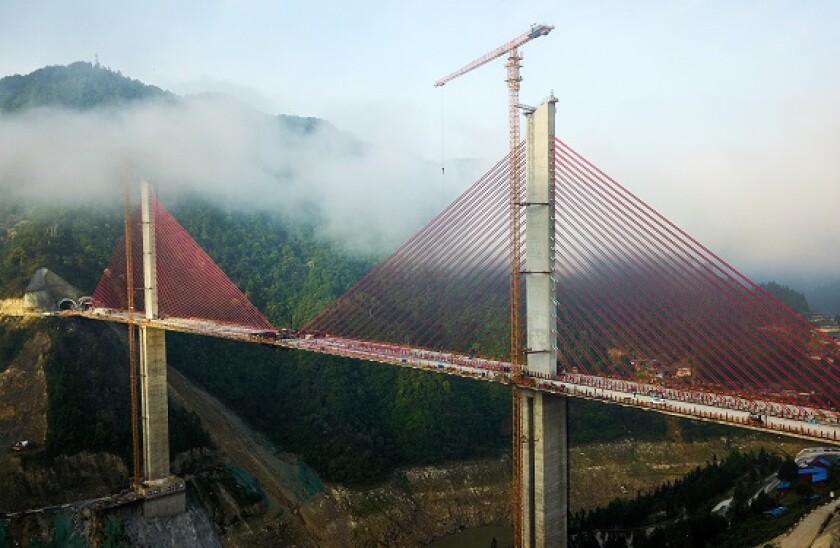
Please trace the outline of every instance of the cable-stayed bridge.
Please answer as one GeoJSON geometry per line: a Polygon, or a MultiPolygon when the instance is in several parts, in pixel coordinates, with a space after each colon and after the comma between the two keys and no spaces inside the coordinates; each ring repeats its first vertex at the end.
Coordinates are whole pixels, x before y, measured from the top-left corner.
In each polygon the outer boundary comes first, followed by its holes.
{"type": "MultiPolygon", "coordinates": [[[[521,382],[538,387],[559,382],[572,394],[576,386],[608,388],[638,398],[630,404],[666,410],[680,401],[708,404],[751,428],[778,428],[775,417],[790,419],[788,433],[833,440],[836,429],[815,428],[837,424],[840,405],[840,354],[838,344],[683,232],[565,145],[556,141],[556,189],[558,216],[556,224],[557,304],[558,376],[543,378],[527,374],[521,382]],[[739,411],[767,415],[747,422],[739,411]]],[[[508,297],[505,230],[507,162],[502,161],[437,217],[301,330],[277,329],[261,314],[156,199],[159,318],[146,319],[139,303],[132,321],[169,330],[354,357],[412,367],[434,361],[434,371],[512,383],[506,342],[508,297]]],[[[94,309],[71,314],[124,323],[128,321],[125,287],[125,241],[121,241],[94,294],[94,309]]],[[[143,289],[141,237],[134,237],[135,287],[143,289]]],[[[140,236],[137,215],[132,224],[140,236]]]]}
{"type": "Polygon", "coordinates": [[[168,486],[165,420],[165,330],[178,331],[367,360],[513,385],[515,397],[514,475],[517,479],[515,515],[523,514],[520,545],[551,545],[565,533],[567,466],[565,447],[565,395],[840,444],[840,351],[837,344],[553,135],[553,103],[528,116],[544,129],[529,128],[529,144],[501,161],[415,235],[300,330],[274,328],[153,196],[145,196],[94,292],[92,309],[67,313],[139,326],[142,361],[145,486],[168,486]],[[511,265],[509,249],[516,238],[524,251],[521,262],[511,265]],[[524,289],[526,300],[511,295],[512,276],[524,289]],[[509,182],[511,170],[521,175],[512,202],[509,182]],[[143,302],[133,303],[134,288],[143,292],[143,302]],[[511,318],[522,318],[522,325],[511,326],[511,318]]]}

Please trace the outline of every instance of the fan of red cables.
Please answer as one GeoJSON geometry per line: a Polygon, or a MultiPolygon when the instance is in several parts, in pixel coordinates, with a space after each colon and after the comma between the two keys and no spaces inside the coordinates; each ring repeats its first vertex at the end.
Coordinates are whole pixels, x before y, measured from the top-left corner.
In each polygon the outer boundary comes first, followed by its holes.
{"type": "MultiPolygon", "coordinates": [[[[274,329],[263,315],[189,235],[177,221],[156,199],[152,198],[152,213],[154,217],[157,263],[158,305],[161,318],[193,318],[257,329],[274,329]]],[[[119,243],[93,295],[94,302],[99,306],[121,310],[127,309],[125,243],[124,238],[119,243]]],[[[137,293],[134,300],[136,310],[143,310],[142,236],[138,210],[131,218],[133,280],[137,293]]]]}
{"type": "MultiPolygon", "coordinates": [[[[840,408],[840,355],[834,342],[813,328],[811,324],[733,268],[558,139],[555,143],[555,278],[557,286],[558,369],[614,378],[641,380],[679,388],[690,388],[825,408],[840,408]]],[[[307,329],[354,338],[498,357],[507,357],[509,325],[508,262],[508,159],[500,162],[393,254],[308,324],[307,329]]],[[[521,234],[527,255],[524,222],[521,234]]],[[[525,161],[521,148],[517,159],[525,161]]]]}

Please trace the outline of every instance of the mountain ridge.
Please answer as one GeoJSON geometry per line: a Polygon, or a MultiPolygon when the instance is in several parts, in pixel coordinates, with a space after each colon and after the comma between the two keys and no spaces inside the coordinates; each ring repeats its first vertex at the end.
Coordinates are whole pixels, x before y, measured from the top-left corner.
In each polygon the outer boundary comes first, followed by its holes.
{"type": "Polygon", "coordinates": [[[40,68],[25,75],[16,74],[0,78],[0,111],[11,112],[40,107],[63,107],[83,110],[99,107],[105,104],[122,104],[134,101],[168,97],[170,93],[159,88],[124,76],[118,71],[87,62],[78,61],[67,65],[53,65],[40,68]]]}
{"type": "MultiPolygon", "coordinates": [[[[109,106],[124,106],[131,103],[152,100],[188,101],[192,98],[204,98],[209,97],[232,101],[229,95],[218,93],[204,93],[182,96],[156,86],[125,76],[119,71],[95,63],[78,61],[65,65],[50,65],[36,69],[26,74],[17,74],[0,77],[0,113],[16,113],[27,109],[57,107],[82,111],[109,106]]],[[[341,132],[325,119],[309,116],[300,116],[282,113],[273,115],[284,127],[302,134],[310,134],[317,130],[329,129],[341,132]]],[[[257,110],[248,104],[249,109],[257,110]]]]}

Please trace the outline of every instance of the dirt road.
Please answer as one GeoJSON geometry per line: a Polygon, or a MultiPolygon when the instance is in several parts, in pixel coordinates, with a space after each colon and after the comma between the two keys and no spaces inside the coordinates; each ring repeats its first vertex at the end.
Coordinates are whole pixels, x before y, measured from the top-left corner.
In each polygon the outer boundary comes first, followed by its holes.
{"type": "Polygon", "coordinates": [[[810,547],[818,536],[820,528],[825,521],[827,516],[831,514],[836,508],[840,507],[840,499],[837,499],[816,509],[806,516],[793,531],[781,539],[778,545],[781,548],[805,548],[810,547]]]}

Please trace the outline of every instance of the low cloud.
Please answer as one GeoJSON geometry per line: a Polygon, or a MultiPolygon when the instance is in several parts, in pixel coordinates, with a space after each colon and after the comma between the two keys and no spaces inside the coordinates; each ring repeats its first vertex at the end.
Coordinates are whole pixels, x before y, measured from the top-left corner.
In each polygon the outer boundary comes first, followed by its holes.
{"type": "MultiPolygon", "coordinates": [[[[490,163],[479,161],[449,161],[443,180],[438,166],[420,159],[403,143],[365,143],[325,123],[308,132],[294,129],[277,119],[243,104],[215,95],[80,112],[60,109],[38,109],[0,116],[0,200],[9,196],[46,201],[57,205],[122,204],[123,166],[128,161],[134,174],[156,183],[164,202],[192,192],[231,208],[274,211],[293,219],[316,217],[323,234],[357,251],[392,251],[478,177],[490,163]]],[[[765,134],[760,143],[732,138],[729,143],[674,147],[653,174],[643,160],[620,162],[606,169],[643,199],[740,270],[761,280],[775,277],[781,281],[805,275],[836,276],[840,269],[838,210],[840,161],[840,132],[825,120],[837,120],[840,114],[824,96],[794,103],[784,118],[797,122],[765,134]]]]}
{"type": "Polygon", "coordinates": [[[840,153],[840,110],[837,106],[836,93],[810,90],[767,105],[746,105],[727,116],[710,112],[705,123],[690,113],[668,119],[658,118],[649,127],[623,128],[619,136],[593,136],[579,151],[681,228],[744,273],[760,281],[772,279],[791,283],[812,280],[840,278],[840,253],[836,252],[840,237],[840,153]],[[635,141],[630,137],[634,129],[638,134],[635,141]]]}
{"type": "Polygon", "coordinates": [[[245,105],[224,98],[207,96],[154,102],[82,112],[60,109],[37,109],[0,116],[0,192],[8,196],[50,202],[58,205],[121,204],[125,165],[129,165],[132,173],[156,183],[163,200],[193,192],[233,208],[272,210],[293,218],[316,213],[324,234],[360,251],[387,251],[397,245],[454,197],[441,195],[438,169],[396,146],[365,144],[327,124],[317,124],[312,131],[302,131],[245,105]]]}

